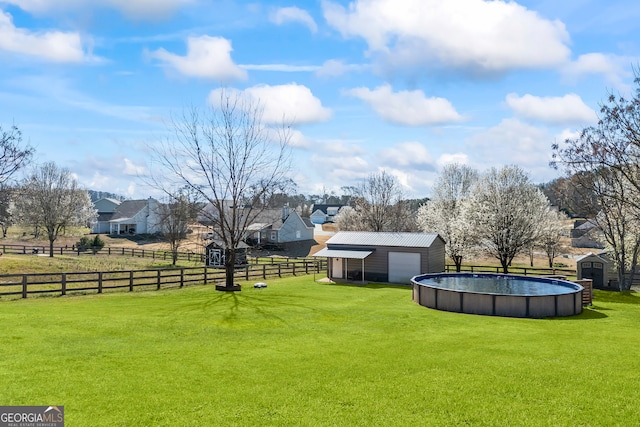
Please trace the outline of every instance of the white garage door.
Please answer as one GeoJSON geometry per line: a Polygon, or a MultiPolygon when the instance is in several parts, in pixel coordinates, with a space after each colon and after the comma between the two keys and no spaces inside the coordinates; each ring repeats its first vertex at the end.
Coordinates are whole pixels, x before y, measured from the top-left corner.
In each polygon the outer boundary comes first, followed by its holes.
{"type": "Polygon", "coordinates": [[[420,274],[420,253],[388,252],[388,267],[389,283],[409,283],[412,277],[420,274]]]}

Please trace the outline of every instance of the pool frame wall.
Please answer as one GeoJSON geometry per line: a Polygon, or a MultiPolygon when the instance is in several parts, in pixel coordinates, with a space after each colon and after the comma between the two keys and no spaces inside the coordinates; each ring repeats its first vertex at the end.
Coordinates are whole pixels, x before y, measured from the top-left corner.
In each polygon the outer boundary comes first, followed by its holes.
{"type": "MultiPolygon", "coordinates": [[[[425,307],[446,311],[471,314],[526,318],[562,317],[580,314],[583,308],[582,301],[583,287],[577,284],[568,282],[566,286],[572,285],[577,287],[575,292],[549,295],[515,295],[480,293],[468,291],[451,290],[418,283],[419,280],[440,276],[453,276],[452,272],[442,274],[429,274],[417,276],[412,279],[413,289],[413,301],[425,307]]],[[[497,275],[454,273],[458,275],[464,275],[470,278],[476,278],[480,276],[495,276],[497,275]]],[[[528,276],[508,275],[511,277],[541,280],[541,278],[532,278],[528,276]]],[[[544,279],[550,282],[566,282],[555,279],[544,279]]]]}

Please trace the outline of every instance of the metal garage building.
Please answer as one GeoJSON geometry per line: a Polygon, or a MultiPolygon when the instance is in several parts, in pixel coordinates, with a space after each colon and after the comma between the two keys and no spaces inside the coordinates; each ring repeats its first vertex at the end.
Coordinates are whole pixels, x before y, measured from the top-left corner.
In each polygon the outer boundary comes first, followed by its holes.
{"type": "Polygon", "coordinates": [[[321,250],[313,255],[328,258],[328,277],[334,281],[373,282],[383,282],[405,284],[409,284],[411,277],[425,273],[443,272],[445,268],[445,241],[436,233],[377,232],[342,232],[338,233],[327,241],[327,248],[321,250]]]}

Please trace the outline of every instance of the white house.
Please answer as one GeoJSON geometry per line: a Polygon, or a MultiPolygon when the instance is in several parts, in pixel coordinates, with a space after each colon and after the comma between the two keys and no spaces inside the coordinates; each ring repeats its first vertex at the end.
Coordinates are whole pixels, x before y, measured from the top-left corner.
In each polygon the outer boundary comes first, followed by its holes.
{"type": "Polygon", "coordinates": [[[109,234],[114,235],[151,234],[161,232],[161,227],[158,212],[158,201],[152,198],[142,200],[127,200],[120,203],[116,208],[109,222],[109,234]]]}

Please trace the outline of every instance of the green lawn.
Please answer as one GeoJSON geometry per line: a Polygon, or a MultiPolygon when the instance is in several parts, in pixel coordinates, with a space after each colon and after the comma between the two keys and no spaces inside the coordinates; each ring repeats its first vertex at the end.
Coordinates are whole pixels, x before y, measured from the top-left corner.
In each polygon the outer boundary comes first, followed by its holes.
{"type": "Polygon", "coordinates": [[[220,293],[202,286],[166,291],[34,299],[0,302],[0,405],[64,405],[68,426],[139,426],[290,425],[313,426],[344,425],[416,426],[421,425],[572,426],[633,425],[639,423],[640,377],[640,295],[596,292],[594,305],[578,317],[543,320],[499,318],[439,312],[412,303],[410,287],[346,286],[314,283],[312,275],[268,281],[268,289],[253,289],[247,284],[240,294],[220,293]]]}

